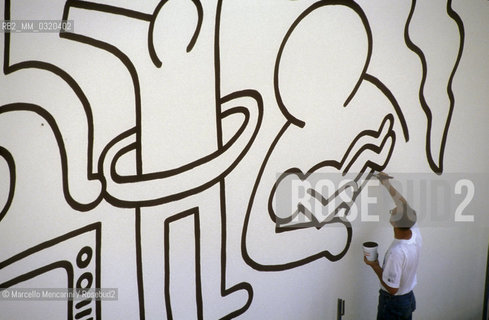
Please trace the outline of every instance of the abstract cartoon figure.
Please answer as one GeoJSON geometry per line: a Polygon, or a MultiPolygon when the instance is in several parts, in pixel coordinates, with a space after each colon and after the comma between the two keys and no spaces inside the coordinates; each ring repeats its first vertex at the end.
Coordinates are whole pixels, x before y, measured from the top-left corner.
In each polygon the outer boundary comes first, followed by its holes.
{"type": "MultiPolygon", "coordinates": [[[[246,262],[255,269],[265,271],[277,271],[297,267],[324,257],[334,262],[340,259],[347,253],[352,237],[352,228],[347,217],[353,204],[374,171],[380,171],[388,165],[401,131],[405,142],[409,141],[408,125],[400,105],[386,85],[369,70],[373,47],[372,33],[367,16],[359,5],[350,1],[318,1],[306,9],[291,25],[282,42],[276,58],[274,82],[276,102],[286,120],[269,149],[258,174],[248,206],[242,240],[242,254],[246,262]],[[336,181],[335,187],[325,188],[324,180],[336,181]]],[[[428,117],[427,148],[428,161],[434,172],[442,171],[443,152],[451,111],[444,126],[439,161],[434,160],[432,149],[431,111],[422,96],[426,75],[426,63],[422,51],[409,40],[409,32],[406,31],[406,44],[421,57],[423,69],[420,91],[421,105],[428,117]]],[[[463,44],[463,37],[447,87],[451,99],[451,82],[459,61],[463,44]]],[[[459,18],[448,3],[447,11],[456,22],[463,36],[463,29],[459,18]]],[[[416,5],[414,1],[406,26],[407,31],[416,5]]],[[[443,119],[445,112],[436,112],[436,116],[443,119]]],[[[453,110],[453,98],[449,106],[453,110]]]]}

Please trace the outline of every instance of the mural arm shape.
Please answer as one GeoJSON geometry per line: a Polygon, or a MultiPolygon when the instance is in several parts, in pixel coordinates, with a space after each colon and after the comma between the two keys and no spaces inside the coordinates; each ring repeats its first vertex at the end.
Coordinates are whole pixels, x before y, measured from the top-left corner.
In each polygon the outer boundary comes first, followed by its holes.
{"type": "Polygon", "coordinates": [[[286,169],[277,179],[277,173],[283,170],[270,170],[267,166],[274,167],[269,162],[277,162],[272,156],[275,146],[290,123],[287,123],[270,148],[255,183],[246,213],[242,237],[242,252],[244,260],[255,269],[262,271],[280,271],[300,266],[321,258],[326,258],[332,261],[340,260],[348,251],[352,235],[352,229],[348,216],[351,207],[373,173],[384,169],[392,154],[395,143],[395,134],[393,130],[393,116],[388,114],[378,130],[364,130],[353,141],[340,161],[328,160],[320,162],[305,173],[299,168],[286,169]],[[323,179],[329,179],[337,183],[326,196],[321,189],[323,179]],[[299,254],[292,249],[286,251],[282,248],[293,248],[293,243],[304,243],[299,254]],[[333,243],[341,243],[342,245],[330,245],[333,243]],[[259,242],[261,238],[265,243],[259,242]]]}

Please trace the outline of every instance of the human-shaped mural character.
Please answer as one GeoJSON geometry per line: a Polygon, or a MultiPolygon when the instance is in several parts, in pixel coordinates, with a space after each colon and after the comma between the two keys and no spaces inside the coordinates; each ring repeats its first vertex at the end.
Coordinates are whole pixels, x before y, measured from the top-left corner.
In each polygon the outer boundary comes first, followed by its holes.
{"type": "MultiPolygon", "coordinates": [[[[240,247],[244,263],[258,271],[279,271],[300,267],[315,260],[338,261],[348,253],[353,231],[347,214],[374,171],[384,169],[402,144],[409,144],[412,125],[406,117],[406,108],[372,64],[375,42],[366,3],[349,1],[314,1],[277,3],[277,8],[290,8],[281,32],[271,33],[278,45],[272,48],[275,60],[266,86],[273,89],[273,100],[263,93],[267,88],[248,86],[224,93],[221,75],[221,60],[228,59],[221,40],[223,9],[237,5],[225,1],[173,0],[134,2],[49,1],[39,0],[26,3],[4,0],[4,20],[46,19],[75,21],[75,29],[51,33],[4,33],[0,105],[0,156],[5,174],[0,182],[5,193],[0,202],[0,242],[12,242],[10,229],[24,226],[31,231],[40,218],[50,224],[31,240],[21,241],[0,255],[0,289],[31,283],[55,270],[66,277],[65,288],[86,289],[115,286],[118,277],[108,270],[114,266],[113,257],[120,254],[131,261],[129,282],[120,285],[136,289],[134,294],[123,297],[120,303],[137,299],[134,318],[233,318],[246,313],[253,301],[253,286],[247,281],[229,284],[227,258],[228,195],[234,193],[225,180],[249,154],[264,130],[264,114],[274,108],[281,112],[280,129],[257,166],[245,179],[254,182],[248,193],[240,247]],[[344,183],[327,194],[310,187],[301,202],[282,202],[280,196],[298,194],[305,188],[290,189],[291,181],[311,182],[328,173],[344,176],[344,183]],[[119,237],[121,229],[130,233],[119,237]]],[[[405,21],[405,49],[418,56],[422,72],[417,98],[427,118],[425,152],[429,166],[435,174],[443,171],[444,150],[455,102],[451,87],[464,45],[464,25],[448,0],[445,14],[457,28],[453,63],[442,68],[449,71],[446,77],[447,105],[431,104],[424,90],[431,71],[424,47],[417,45],[409,32],[417,6],[414,0],[405,21]]],[[[104,301],[89,300],[77,303],[70,302],[62,312],[64,317],[102,319],[104,301]]],[[[28,234],[16,229],[15,236],[30,239],[28,234]]],[[[109,315],[117,311],[106,305],[109,315]]]]}
{"type": "MultiPolygon", "coordinates": [[[[280,270],[296,267],[323,257],[333,261],[340,259],[348,250],[351,240],[351,226],[346,217],[352,204],[373,172],[383,170],[387,164],[395,147],[397,139],[409,140],[409,127],[402,109],[394,95],[380,79],[369,71],[373,46],[372,33],[366,14],[357,3],[346,1],[319,1],[304,10],[291,25],[283,40],[277,55],[274,72],[274,87],[277,104],[287,120],[273,142],[262,165],[250,200],[245,222],[242,245],[243,257],[254,268],[265,271],[280,270]],[[350,183],[346,182],[326,194],[314,189],[314,183],[294,188],[290,180],[315,181],[314,177],[328,172],[357,173],[350,183]],[[278,193],[286,197],[302,191],[311,194],[308,198],[278,209],[279,204],[287,199],[279,199],[278,193]],[[263,252],[261,245],[253,246],[264,234],[269,235],[266,240],[271,252],[282,252],[282,256],[263,252]],[[342,141],[345,153],[334,153],[325,141],[342,141]],[[344,224],[343,232],[335,228],[324,230],[305,229],[312,227],[321,228],[326,224],[344,224]],[[289,247],[302,242],[300,252],[279,250],[284,246],[289,247]],[[325,243],[343,243],[344,247],[330,249],[323,247],[325,243]],[[384,100],[362,101],[363,96],[370,97],[382,94],[384,100]],[[354,130],[343,130],[338,134],[338,126],[362,129],[355,135],[354,130]],[[308,203],[317,202],[319,208],[312,212],[308,203]],[[349,191],[351,195],[346,198],[341,196],[349,191]],[[295,231],[289,234],[281,234],[287,231],[295,231]],[[277,173],[284,173],[277,179],[277,173]],[[288,164],[283,158],[290,159],[288,164]]],[[[427,66],[423,51],[412,42],[409,36],[409,26],[416,5],[414,1],[405,26],[405,44],[419,56],[423,67],[423,72],[419,92],[420,101],[427,118],[426,149],[427,159],[433,171],[439,173],[443,170],[443,152],[454,105],[453,94],[451,88],[453,77],[459,63],[463,46],[463,26],[459,17],[452,9],[450,0],[447,5],[447,13],[458,25],[461,39],[446,87],[450,99],[448,108],[443,110],[431,109],[424,97],[424,87],[427,75],[427,66]],[[433,117],[443,123],[441,141],[433,139],[433,117]]]]}

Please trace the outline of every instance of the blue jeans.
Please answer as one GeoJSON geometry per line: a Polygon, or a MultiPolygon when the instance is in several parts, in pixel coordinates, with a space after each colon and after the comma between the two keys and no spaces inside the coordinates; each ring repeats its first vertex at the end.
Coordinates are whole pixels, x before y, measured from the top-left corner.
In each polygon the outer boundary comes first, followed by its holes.
{"type": "Polygon", "coordinates": [[[378,307],[377,320],[412,320],[412,313],[416,308],[416,303],[414,295],[412,291],[406,294],[398,296],[392,295],[385,291],[381,289],[379,292],[379,302],[378,307]]]}

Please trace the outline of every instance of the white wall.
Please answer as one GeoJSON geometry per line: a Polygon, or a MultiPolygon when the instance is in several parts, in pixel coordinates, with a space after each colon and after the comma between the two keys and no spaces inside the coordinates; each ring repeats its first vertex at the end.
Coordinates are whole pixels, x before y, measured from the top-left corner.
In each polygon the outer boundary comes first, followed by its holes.
{"type": "Polygon", "coordinates": [[[481,319],[482,313],[489,228],[487,206],[489,148],[487,143],[489,62],[488,55],[489,1],[321,1],[142,1],[71,2],[38,0],[1,2],[0,15],[22,27],[21,21],[70,19],[75,29],[65,34],[27,31],[0,34],[3,71],[0,80],[0,285],[11,295],[18,289],[84,287],[117,288],[117,300],[90,301],[85,305],[2,296],[0,319],[42,318],[147,319],[239,318],[246,319],[336,319],[337,298],[346,300],[345,319],[375,319],[379,281],[362,260],[361,243],[367,240],[378,241],[381,259],[393,237],[386,212],[394,205],[370,174],[379,169],[393,174],[396,184],[417,211],[424,244],[418,274],[416,319],[481,319]],[[347,180],[362,188],[348,189],[335,204],[349,204],[333,221],[323,219],[334,210],[303,194],[307,188],[316,188],[326,199],[333,191],[318,187],[332,181],[337,189],[347,180]],[[300,216],[290,219],[299,202],[310,209],[315,218],[300,216]]]}

